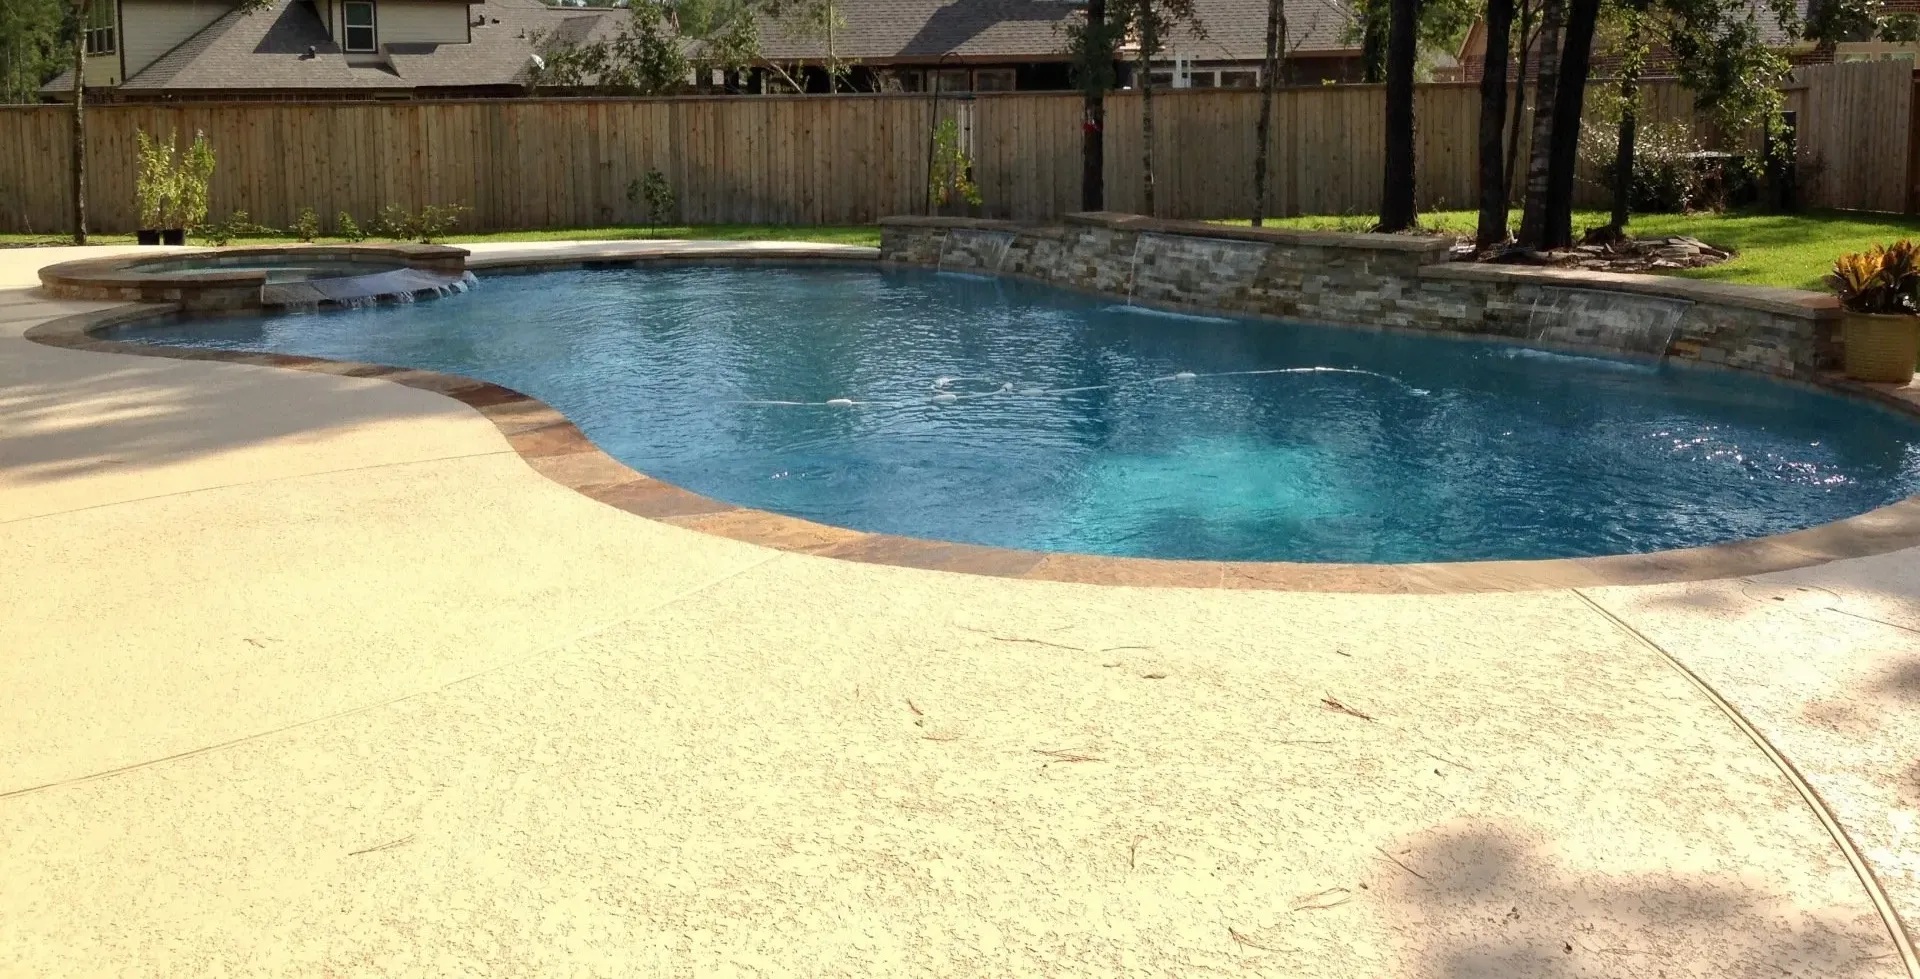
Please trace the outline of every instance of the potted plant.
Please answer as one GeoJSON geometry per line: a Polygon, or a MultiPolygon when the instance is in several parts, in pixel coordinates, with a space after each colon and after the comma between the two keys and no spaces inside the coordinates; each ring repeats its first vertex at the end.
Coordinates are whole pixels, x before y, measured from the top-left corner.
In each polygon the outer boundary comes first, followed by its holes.
{"type": "Polygon", "coordinates": [[[161,225],[171,213],[176,187],[172,134],[163,143],[141,130],[137,130],[136,208],[140,219],[136,237],[139,245],[160,245],[162,237],[161,225]]]}
{"type": "Polygon", "coordinates": [[[193,143],[174,171],[175,176],[170,219],[162,233],[163,244],[183,246],[188,231],[205,223],[209,209],[209,186],[215,167],[215,156],[204,133],[196,131],[193,143]]]}
{"type": "Polygon", "coordinates": [[[1846,375],[1855,380],[1904,384],[1911,382],[1920,353],[1920,315],[1916,315],[1916,291],[1920,291],[1920,248],[1908,239],[1891,245],[1877,246],[1867,252],[1846,254],[1836,260],[1828,280],[1846,313],[1842,326],[1843,364],[1846,375]]]}

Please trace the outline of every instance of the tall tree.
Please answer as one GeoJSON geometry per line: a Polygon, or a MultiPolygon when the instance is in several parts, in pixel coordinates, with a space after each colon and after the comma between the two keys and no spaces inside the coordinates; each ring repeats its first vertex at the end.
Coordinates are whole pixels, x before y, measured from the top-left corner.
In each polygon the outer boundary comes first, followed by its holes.
{"type": "Polygon", "coordinates": [[[1160,47],[1153,0],[1134,0],[1138,54],[1137,74],[1141,101],[1142,147],[1142,185],[1144,214],[1157,217],[1154,168],[1155,142],[1152,105],[1153,81],[1151,62],[1160,47]]]}
{"type": "Polygon", "coordinates": [[[1399,232],[1412,228],[1416,222],[1415,168],[1414,70],[1417,56],[1419,0],[1391,0],[1386,90],[1385,153],[1381,206],[1377,230],[1384,232],[1399,232]]]}
{"type": "Polygon", "coordinates": [[[1517,53],[1513,86],[1514,96],[1506,146],[1504,182],[1509,207],[1516,194],[1515,182],[1521,136],[1529,102],[1527,95],[1527,78],[1531,53],[1538,38],[1538,28],[1535,22],[1543,0],[1519,0],[1517,35],[1515,41],[1517,53]]]}
{"type": "Polygon", "coordinates": [[[1547,217],[1546,208],[1551,140],[1557,103],[1560,52],[1567,0],[1544,0],[1539,40],[1539,66],[1536,78],[1535,104],[1522,221],[1518,239],[1522,245],[1539,249],[1547,237],[1547,217]]]}
{"type": "Polygon", "coordinates": [[[729,86],[759,59],[761,50],[758,11],[761,5],[753,0],[675,0],[671,7],[671,21],[675,32],[680,38],[693,42],[688,56],[694,70],[696,89],[704,92],[712,89],[712,77],[717,71],[729,81],[729,86]]]}
{"type": "Polygon", "coordinates": [[[1262,65],[1262,93],[1261,110],[1256,128],[1255,181],[1255,199],[1251,223],[1255,227],[1261,226],[1265,216],[1269,178],[1268,159],[1275,90],[1285,69],[1285,53],[1287,26],[1284,0],[1268,0],[1264,58],[1262,65]]]}
{"type": "Polygon", "coordinates": [[[1109,18],[1107,0],[1088,0],[1085,22],[1067,28],[1067,46],[1075,82],[1084,95],[1082,158],[1082,211],[1104,210],[1104,96],[1114,85],[1118,44],[1124,32],[1126,17],[1109,18]]]}
{"type": "Polygon", "coordinates": [[[1387,73],[1390,24],[1390,0],[1359,0],[1359,35],[1361,50],[1362,81],[1370,85],[1385,82],[1387,73]]]}
{"type": "Polygon", "coordinates": [[[1581,118],[1591,64],[1591,52],[1602,0],[1569,0],[1555,93],[1555,124],[1551,136],[1545,217],[1546,238],[1539,245],[1544,249],[1566,248],[1572,245],[1572,207],[1581,118]]]}
{"type": "Polygon", "coordinates": [[[1638,133],[1639,80],[1649,53],[1648,0],[1618,0],[1615,10],[1620,22],[1622,37],[1617,49],[1619,72],[1617,97],[1619,112],[1615,161],[1612,177],[1612,206],[1608,228],[1610,236],[1621,236],[1629,222],[1634,181],[1633,171],[1638,133]]]}
{"type": "Polygon", "coordinates": [[[60,0],[0,0],[0,103],[27,103],[37,101],[40,87],[59,74],[61,63],[67,53],[62,42],[63,28],[67,15],[60,0]]]}
{"type": "Polygon", "coordinates": [[[1515,11],[1513,0],[1487,0],[1485,24],[1486,52],[1483,75],[1480,83],[1481,113],[1479,123],[1478,176],[1479,211],[1476,235],[1476,245],[1483,249],[1505,242],[1508,236],[1508,193],[1502,141],[1507,114],[1509,45],[1515,11]]]}
{"type": "Polygon", "coordinates": [[[1154,153],[1156,145],[1152,98],[1154,85],[1151,67],[1153,59],[1164,50],[1163,37],[1183,25],[1191,37],[1205,38],[1205,27],[1196,13],[1193,0],[1124,0],[1123,13],[1131,21],[1137,48],[1136,76],[1141,98],[1142,120],[1142,166],[1144,211],[1150,215],[1156,214],[1154,153]]]}
{"type": "Polygon", "coordinates": [[[86,182],[87,143],[85,129],[85,52],[88,29],[92,15],[92,0],[73,0],[71,146],[71,216],[73,241],[77,245],[88,244],[88,226],[86,182]]]}

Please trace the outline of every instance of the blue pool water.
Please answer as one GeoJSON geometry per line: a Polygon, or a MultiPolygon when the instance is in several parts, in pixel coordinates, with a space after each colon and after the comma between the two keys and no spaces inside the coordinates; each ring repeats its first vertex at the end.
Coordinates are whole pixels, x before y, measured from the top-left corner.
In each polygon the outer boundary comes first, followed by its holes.
{"type": "Polygon", "coordinates": [[[713,267],[571,271],[488,278],[472,293],[434,302],[342,312],[122,328],[119,339],[321,356],[451,372],[504,384],[553,404],[607,452],[637,469],[711,497],[850,528],[1009,547],[1116,555],[1214,559],[1385,562],[1556,557],[1660,550],[1784,532],[1859,513],[1920,490],[1920,424],[1887,411],[1752,376],[1547,353],[1499,344],[1146,312],[1040,286],[924,272],[813,268],[713,267]]]}

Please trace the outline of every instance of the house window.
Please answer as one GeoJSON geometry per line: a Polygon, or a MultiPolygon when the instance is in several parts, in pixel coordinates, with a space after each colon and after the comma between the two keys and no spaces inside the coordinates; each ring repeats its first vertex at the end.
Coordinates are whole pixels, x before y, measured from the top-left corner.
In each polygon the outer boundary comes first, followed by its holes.
{"type": "Polygon", "coordinates": [[[1216,73],[1211,71],[1195,71],[1190,73],[1189,88],[1211,88],[1216,87],[1216,73]]]}
{"type": "Polygon", "coordinates": [[[117,52],[117,42],[115,16],[117,4],[114,0],[95,0],[90,10],[84,40],[85,53],[89,55],[107,55],[117,52]]]}
{"type": "Polygon", "coordinates": [[[1225,88],[1253,88],[1258,86],[1259,80],[1259,73],[1255,70],[1229,70],[1220,72],[1219,86],[1225,88]]]}
{"type": "Polygon", "coordinates": [[[1171,72],[1156,72],[1150,72],[1149,80],[1151,84],[1156,87],[1163,88],[1171,87],[1175,78],[1171,72]]]}
{"type": "Polygon", "coordinates": [[[939,92],[965,92],[969,90],[968,72],[964,69],[949,69],[935,72],[931,76],[939,92]]]}
{"type": "Polygon", "coordinates": [[[998,92],[1013,91],[1015,87],[1015,71],[1011,69],[982,69],[974,71],[974,89],[980,92],[998,92]]]}
{"type": "Polygon", "coordinates": [[[343,49],[348,52],[372,52],[376,50],[376,37],[374,3],[361,0],[350,0],[343,5],[344,27],[343,49]]]}

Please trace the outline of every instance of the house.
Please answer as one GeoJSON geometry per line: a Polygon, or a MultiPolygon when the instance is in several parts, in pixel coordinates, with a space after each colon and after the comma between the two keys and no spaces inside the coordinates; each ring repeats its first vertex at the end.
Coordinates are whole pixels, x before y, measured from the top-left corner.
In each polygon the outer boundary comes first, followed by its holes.
{"type": "MultiPolygon", "coordinates": [[[[613,36],[630,17],[626,9],[551,4],[530,0],[275,0],[250,13],[235,0],[99,0],[86,35],[85,86],[100,101],[470,98],[525,96],[535,88],[546,59],[558,47],[593,43],[613,36]]],[[[857,91],[925,91],[936,77],[945,92],[980,92],[1072,89],[1065,28],[1084,17],[1083,0],[840,0],[833,43],[771,20],[761,26],[764,60],[740,91],[826,91],[828,55],[849,67],[842,84],[857,91]]],[[[1194,0],[1204,32],[1175,31],[1155,65],[1156,82],[1175,88],[1258,86],[1267,13],[1265,0],[1194,0]]],[[[1359,80],[1358,46],[1346,40],[1348,16],[1338,0],[1289,0],[1288,84],[1359,80]]],[[[71,92],[71,77],[62,74],[42,90],[51,99],[71,92]]],[[[1126,48],[1120,78],[1131,76],[1131,48],[1126,48]]]]}
{"type": "MultiPolygon", "coordinates": [[[[845,26],[834,36],[832,58],[851,64],[848,80],[856,90],[927,91],[931,79],[938,77],[942,91],[986,92],[1072,89],[1065,28],[1084,19],[1085,0],[847,0],[839,7],[845,26]]],[[[1155,64],[1155,83],[1178,88],[1257,87],[1264,53],[1267,6],[1265,0],[1193,0],[1204,37],[1179,29],[1166,39],[1155,64]]],[[[1337,0],[1286,0],[1289,25],[1287,82],[1297,84],[1360,80],[1358,41],[1347,41],[1348,8],[1337,0]]],[[[775,22],[762,27],[764,54],[774,64],[819,66],[830,57],[823,36],[800,36],[775,22]]],[[[824,90],[824,74],[811,67],[801,81],[811,90],[824,90]]],[[[1122,82],[1130,78],[1134,47],[1126,44],[1122,50],[1122,82]]]]}
{"type": "MultiPolygon", "coordinates": [[[[86,36],[85,74],[89,97],[109,101],[163,101],[257,99],[372,99],[523,96],[528,94],[544,45],[582,41],[611,30],[627,12],[551,7],[533,0],[277,0],[251,13],[230,0],[99,0],[86,36]]],[[[71,91],[70,71],[46,85],[42,92],[55,97],[71,91]]]]}

